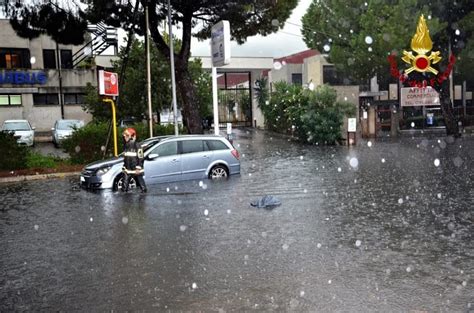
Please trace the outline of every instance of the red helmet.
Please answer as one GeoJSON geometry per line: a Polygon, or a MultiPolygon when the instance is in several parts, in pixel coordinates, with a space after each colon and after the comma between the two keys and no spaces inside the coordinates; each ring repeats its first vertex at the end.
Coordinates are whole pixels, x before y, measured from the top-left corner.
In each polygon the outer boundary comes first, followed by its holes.
{"type": "Polygon", "coordinates": [[[130,136],[131,137],[136,137],[136,132],[134,128],[126,128],[123,133],[124,134],[126,134],[130,136]]]}

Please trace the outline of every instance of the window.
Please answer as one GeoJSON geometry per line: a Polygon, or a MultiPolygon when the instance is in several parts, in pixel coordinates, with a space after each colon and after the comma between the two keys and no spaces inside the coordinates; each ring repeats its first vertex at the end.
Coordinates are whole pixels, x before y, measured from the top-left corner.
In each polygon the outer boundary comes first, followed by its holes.
{"type": "Polygon", "coordinates": [[[44,69],[55,69],[57,68],[56,61],[56,57],[55,50],[51,49],[44,49],[43,51],[43,55],[44,69]]]}
{"type": "Polygon", "coordinates": [[[352,84],[352,82],[350,78],[346,77],[339,72],[337,70],[335,66],[331,65],[326,65],[324,66],[323,67],[323,83],[331,85],[348,85],[352,84]]]}
{"type": "Polygon", "coordinates": [[[159,146],[149,153],[152,154],[158,154],[159,157],[163,157],[167,156],[176,155],[177,153],[177,142],[168,142],[170,143],[165,143],[159,146]]]}
{"type": "Polygon", "coordinates": [[[292,73],[292,84],[298,85],[302,85],[302,74],[300,73],[292,73]]]}
{"type": "Polygon", "coordinates": [[[64,94],[64,103],[67,104],[75,105],[76,104],[82,104],[83,102],[84,94],[77,94],[74,93],[70,94],[64,94]]]}
{"type": "Polygon", "coordinates": [[[31,68],[30,59],[30,53],[28,49],[4,48],[0,48],[0,68],[7,69],[27,68],[31,68]]]}
{"type": "Polygon", "coordinates": [[[219,140],[210,140],[206,141],[209,148],[209,150],[225,150],[229,149],[226,144],[219,140]]]}
{"type": "Polygon", "coordinates": [[[73,68],[72,61],[72,50],[63,50],[63,49],[60,51],[61,55],[61,68],[67,69],[71,69],[73,68]]]}
{"type": "Polygon", "coordinates": [[[59,103],[59,99],[58,94],[35,94],[34,93],[33,98],[34,105],[58,105],[59,103]]]}
{"type": "Polygon", "coordinates": [[[204,151],[203,146],[203,141],[201,140],[185,140],[181,142],[182,148],[182,154],[198,152],[200,152],[204,151]]]}
{"type": "Polygon", "coordinates": [[[22,105],[21,95],[0,95],[0,106],[18,106],[22,105]]]}

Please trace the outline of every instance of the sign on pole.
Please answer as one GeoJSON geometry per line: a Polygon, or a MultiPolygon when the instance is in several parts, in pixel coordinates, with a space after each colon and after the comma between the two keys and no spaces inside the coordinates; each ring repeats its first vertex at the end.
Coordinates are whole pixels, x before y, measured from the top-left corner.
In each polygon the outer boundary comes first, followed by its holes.
{"type": "Polygon", "coordinates": [[[406,88],[401,88],[400,102],[402,107],[415,106],[440,106],[440,100],[439,95],[437,91],[431,87],[408,87],[406,88]]]}
{"type": "Polygon", "coordinates": [[[212,66],[216,67],[220,67],[230,63],[231,53],[230,46],[230,25],[229,21],[223,20],[214,25],[211,29],[211,48],[212,66]]]}
{"type": "Polygon", "coordinates": [[[99,93],[100,95],[111,96],[118,96],[119,92],[118,87],[118,75],[117,73],[109,72],[103,70],[99,70],[99,93]]]}
{"type": "Polygon", "coordinates": [[[356,132],[356,118],[348,118],[348,132],[356,132]]]}

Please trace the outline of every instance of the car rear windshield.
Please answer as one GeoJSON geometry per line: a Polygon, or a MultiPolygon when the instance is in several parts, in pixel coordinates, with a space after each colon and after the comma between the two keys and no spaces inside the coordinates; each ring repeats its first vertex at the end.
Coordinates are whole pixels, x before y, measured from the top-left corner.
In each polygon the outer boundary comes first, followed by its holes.
{"type": "Polygon", "coordinates": [[[4,130],[12,130],[25,131],[30,130],[30,127],[28,123],[26,122],[9,122],[4,124],[4,130]]]}
{"type": "Polygon", "coordinates": [[[68,120],[62,120],[64,121],[59,121],[57,125],[57,129],[62,130],[71,130],[75,128],[79,128],[81,126],[81,122],[80,121],[68,120]]]}

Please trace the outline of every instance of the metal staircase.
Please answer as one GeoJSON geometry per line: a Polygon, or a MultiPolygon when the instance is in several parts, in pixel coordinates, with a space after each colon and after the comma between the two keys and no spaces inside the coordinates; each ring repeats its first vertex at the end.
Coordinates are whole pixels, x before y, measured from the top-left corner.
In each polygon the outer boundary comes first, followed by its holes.
{"type": "Polygon", "coordinates": [[[72,58],[73,68],[75,68],[84,61],[91,59],[96,56],[99,55],[111,46],[117,46],[118,38],[117,29],[113,27],[109,27],[102,22],[97,24],[92,25],[92,24],[88,26],[88,31],[92,34],[93,38],[74,54],[72,58]]]}

